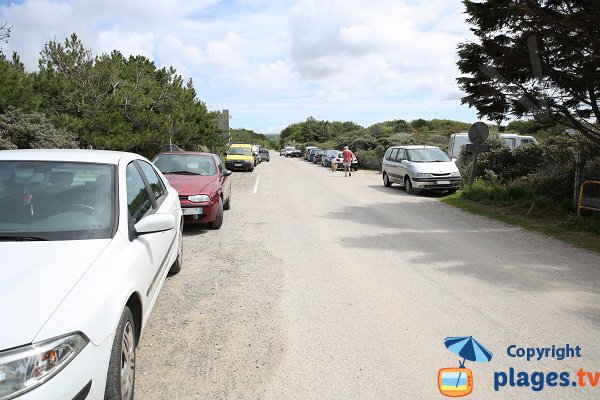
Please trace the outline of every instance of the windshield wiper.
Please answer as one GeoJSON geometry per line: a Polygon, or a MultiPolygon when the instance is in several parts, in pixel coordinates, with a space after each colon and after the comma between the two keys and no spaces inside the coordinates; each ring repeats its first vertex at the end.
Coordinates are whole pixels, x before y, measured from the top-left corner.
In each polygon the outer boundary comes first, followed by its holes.
{"type": "Polygon", "coordinates": [[[174,174],[191,175],[201,175],[201,174],[189,171],[171,171],[166,174],[174,174]]]}
{"type": "Polygon", "coordinates": [[[48,239],[40,237],[30,236],[7,235],[6,235],[0,235],[0,241],[48,241],[48,239]]]}

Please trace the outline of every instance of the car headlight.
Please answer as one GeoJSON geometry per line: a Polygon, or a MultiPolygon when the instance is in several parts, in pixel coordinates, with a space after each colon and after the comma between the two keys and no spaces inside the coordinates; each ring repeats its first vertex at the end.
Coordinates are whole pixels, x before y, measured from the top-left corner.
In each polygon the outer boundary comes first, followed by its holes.
{"type": "Polygon", "coordinates": [[[0,400],[7,400],[18,396],[44,383],[67,365],[90,341],[81,333],[73,333],[63,336],[47,340],[0,353],[0,400]]]}
{"type": "Polygon", "coordinates": [[[416,173],[414,177],[417,178],[423,178],[428,177],[431,175],[428,173],[416,173]]]}
{"type": "Polygon", "coordinates": [[[207,195],[191,195],[193,196],[188,196],[188,200],[192,202],[198,203],[201,202],[208,202],[210,201],[210,197],[207,195]]]}
{"type": "Polygon", "coordinates": [[[451,174],[450,175],[454,177],[460,177],[460,172],[458,171],[454,171],[456,172],[451,172],[451,174]]]}

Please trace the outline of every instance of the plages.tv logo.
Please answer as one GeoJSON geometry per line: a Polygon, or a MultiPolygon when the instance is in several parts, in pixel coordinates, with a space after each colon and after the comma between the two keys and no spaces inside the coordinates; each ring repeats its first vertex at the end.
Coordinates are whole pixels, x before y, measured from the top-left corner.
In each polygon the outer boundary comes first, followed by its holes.
{"type": "Polygon", "coordinates": [[[456,355],[462,357],[458,368],[443,368],[438,371],[438,387],[442,395],[449,397],[460,397],[469,395],[473,390],[473,375],[472,371],[464,366],[466,360],[477,362],[489,362],[492,358],[493,354],[470,335],[465,337],[447,337],[444,341],[446,348],[456,355]]]}

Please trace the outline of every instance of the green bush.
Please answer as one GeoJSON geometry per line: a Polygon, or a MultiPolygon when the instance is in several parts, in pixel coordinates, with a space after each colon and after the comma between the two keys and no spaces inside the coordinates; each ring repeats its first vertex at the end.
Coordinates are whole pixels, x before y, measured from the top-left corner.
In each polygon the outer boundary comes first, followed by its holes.
{"type": "Polygon", "coordinates": [[[382,161],[385,150],[384,146],[379,146],[374,149],[370,150],[356,150],[355,153],[359,164],[359,168],[364,169],[377,170],[381,170],[382,161]]]}
{"type": "Polygon", "coordinates": [[[507,184],[486,182],[481,178],[476,178],[472,185],[466,185],[462,191],[462,197],[471,200],[489,204],[512,206],[510,205],[516,205],[524,207],[529,207],[535,202],[537,208],[546,210],[553,208],[555,203],[552,199],[541,196],[536,196],[525,184],[518,182],[507,184]]]}

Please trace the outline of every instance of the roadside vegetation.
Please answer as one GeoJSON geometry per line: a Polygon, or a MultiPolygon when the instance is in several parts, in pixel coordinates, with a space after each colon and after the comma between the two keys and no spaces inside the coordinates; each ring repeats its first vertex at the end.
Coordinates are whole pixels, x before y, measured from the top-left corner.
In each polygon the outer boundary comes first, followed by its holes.
{"type": "MultiPolygon", "coordinates": [[[[143,56],[125,57],[117,51],[94,57],[74,33],[63,42],[49,41],[41,52],[38,71],[27,72],[17,53],[9,58],[0,52],[0,149],[54,147],[86,147],[130,151],[152,157],[170,140],[185,149],[197,150],[200,146],[209,149],[225,148],[226,138],[217,128],[215,112],[209,112],[205,104],[198,99],[192,80],[184,81],[174,68],[157,68],[154,62],[143,56]]],[[[9,32],[5,30],[5,41],[9,32]]]]}

